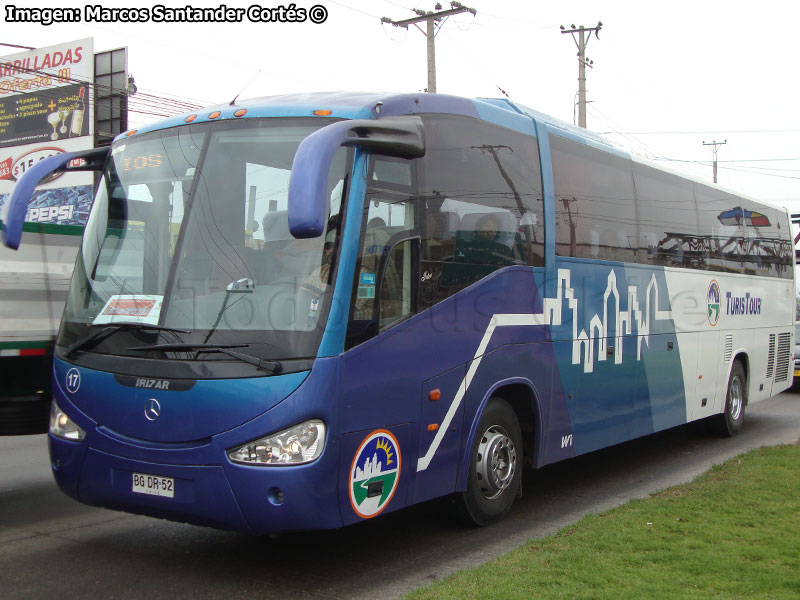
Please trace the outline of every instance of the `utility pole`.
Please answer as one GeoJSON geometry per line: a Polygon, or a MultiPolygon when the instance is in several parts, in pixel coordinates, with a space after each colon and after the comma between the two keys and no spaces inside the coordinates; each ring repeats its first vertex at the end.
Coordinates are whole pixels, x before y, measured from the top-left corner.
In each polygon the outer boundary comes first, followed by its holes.
{"type": "Polygon", "coordinates": [[[450,2],[451,8],[447,10],[442,10],[441,4],[437,3],[435,7],[436,12],[428,12],[418,9],[413,10],[419,17],[396,21],[386,17],[381,18],[381,22],[408,29],[408,25],[413,25],[427,37],[427,66],[428,86],[426,91],[430,93],[436,93],[435,44],[434,46],[435,28],[435,23],[449,16],[466,12],[476,15],[476,10],[464,6],[458,2],[450,2]],[[423,21],[427,21],[427,29],[425,32],[416,24],[423,21]]]}
{"type": "Polygon", "coordinates": [[[712,148],[713,160],[713,182],[717,184],[717,158],[719,146],[727,144],[727,140],[718,143],[715,140],[710,143],[703,142],[703,146],[709,146],[712,148]]]}
{"type": "Polygon", "coordinates": [[[586,28],[582,25],[578,27],[572,24],[570,29],[566,29],[563,25],[560,28],[562,34],[571,33],[578,49],[579,74],[578,78],[579,86],[579,93],[578,106],[579,112],[578,125],[583,128],[586,128],[586,106],[587,102],[586,97],[586,66],[593,68],[593,61],[587,59],[586,54],[586,50],[592,31],[599,40],[599,33],[603,24],[600,20],[595,27],[586,28]],[[579,37],[574,36],[577,32],[579,37]],[[590,34],[586,36],[587,31],[590,34]]]}

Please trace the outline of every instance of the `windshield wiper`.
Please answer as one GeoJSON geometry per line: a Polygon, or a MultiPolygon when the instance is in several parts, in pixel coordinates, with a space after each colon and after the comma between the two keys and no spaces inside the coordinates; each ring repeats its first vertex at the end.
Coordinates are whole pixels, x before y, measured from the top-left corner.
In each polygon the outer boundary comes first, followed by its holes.
{"type": "Polygon", "coordinates": [[[117,322],[95,331],[89,334],[70,345],[66,350],[64,354],[65,358],[70,358],[75,351],[82,349],[86,349],[87,346],[91,347],[95,345],[112,334],[122,330],[139,329],[159,331],[166,331],[176,333],[190,333],[192,331],[138,322],[117,322]]]}
{"type": "Polygon", "coordinates": [[[273,375],[281,372],[283,367],[282,362],[277,360],[266,360],[247,354],[230,350],[230,348],[239,348],[248,346],[248,344],[241,344],[221,345],[201,343],[178,343],[172,344],[168,343],[148,346],[136,347],[128,348],[128,350],[135,351],[148,351],[152,350],[173,351],[195,350],[196,354],[207,353],[221,353],[255,366],[259,369],[273,375]]]}

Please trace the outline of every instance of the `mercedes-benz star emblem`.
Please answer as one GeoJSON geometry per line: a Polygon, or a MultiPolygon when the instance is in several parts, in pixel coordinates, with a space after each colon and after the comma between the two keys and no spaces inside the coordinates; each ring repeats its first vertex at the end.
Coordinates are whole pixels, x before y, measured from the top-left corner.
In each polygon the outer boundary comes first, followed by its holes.
{"type": "Polygon", "coordinates": [[[144,411],[145,417],[150,421],[154,421],[160,416],[161,410],[160,403],[156,399],[152,398],[146,401],[144,411]]]}

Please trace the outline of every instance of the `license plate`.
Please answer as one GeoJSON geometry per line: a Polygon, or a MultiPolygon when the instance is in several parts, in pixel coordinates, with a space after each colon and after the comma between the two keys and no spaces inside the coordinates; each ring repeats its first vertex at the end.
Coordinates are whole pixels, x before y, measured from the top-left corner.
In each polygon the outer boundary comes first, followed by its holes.
{"type": "Polygon", "coordinates": [[[132,473],[132,492],[136,493],[166,497],[170,498],[174,498],[174,479],[172,478],[138,473],[132,473]]]}
{"type": "Polygon", "coordinates": [[[796,377],[800,376],[800,369],[795,369],[794,372],[794,377],[796,377]]]}

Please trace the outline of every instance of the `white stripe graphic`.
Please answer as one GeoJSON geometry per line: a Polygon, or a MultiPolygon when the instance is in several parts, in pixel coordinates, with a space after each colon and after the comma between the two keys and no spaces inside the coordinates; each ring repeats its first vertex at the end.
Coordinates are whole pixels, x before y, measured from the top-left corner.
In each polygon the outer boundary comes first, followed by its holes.
{"type": "Polygon", "coordinates": [[[603,296],[603,308],[602,317],[596,314],[591,318],[588,332],[584,329],[578,331],[578,301],[570,284],[571,272],[567,269],[558,269],[556,298],[543,298],[543,311],[539,313],[523,314],[496,314],[492,316],[474,356],[471,364],[454,397],[425,455],[418,459],[417,471],[423,471],[428,468],[465,395],[480,364],[496,327],[517,326],[561,326],[564,309],[563,303],[566,298],[568,308],[572,313],[573,333],[572,364],[580,364],[582,353],[584,373],[593,373],[595,340],[599,343],[597,360],[606,360],[609,327],[608,312],[609,298],[614,297],[614,310],[613,319],[615,335],[614,348],[615,365],[623,362],[622,348],[622,336],[633,333],[632,327],[635,322],[638,334],[637,347],[637,360],[641,360],[642,342],[649,344],[651,301],[653,305],[652,317],[658,320],[672,319],[672,312],[659,310],[658,301],[658,284],[653,273],[647,287],[644,310],[640,309],[636,286],[628,286],[626,311],[620,310],[616,276],[613,268],[609,273],[607,286],[603,296]]]}

